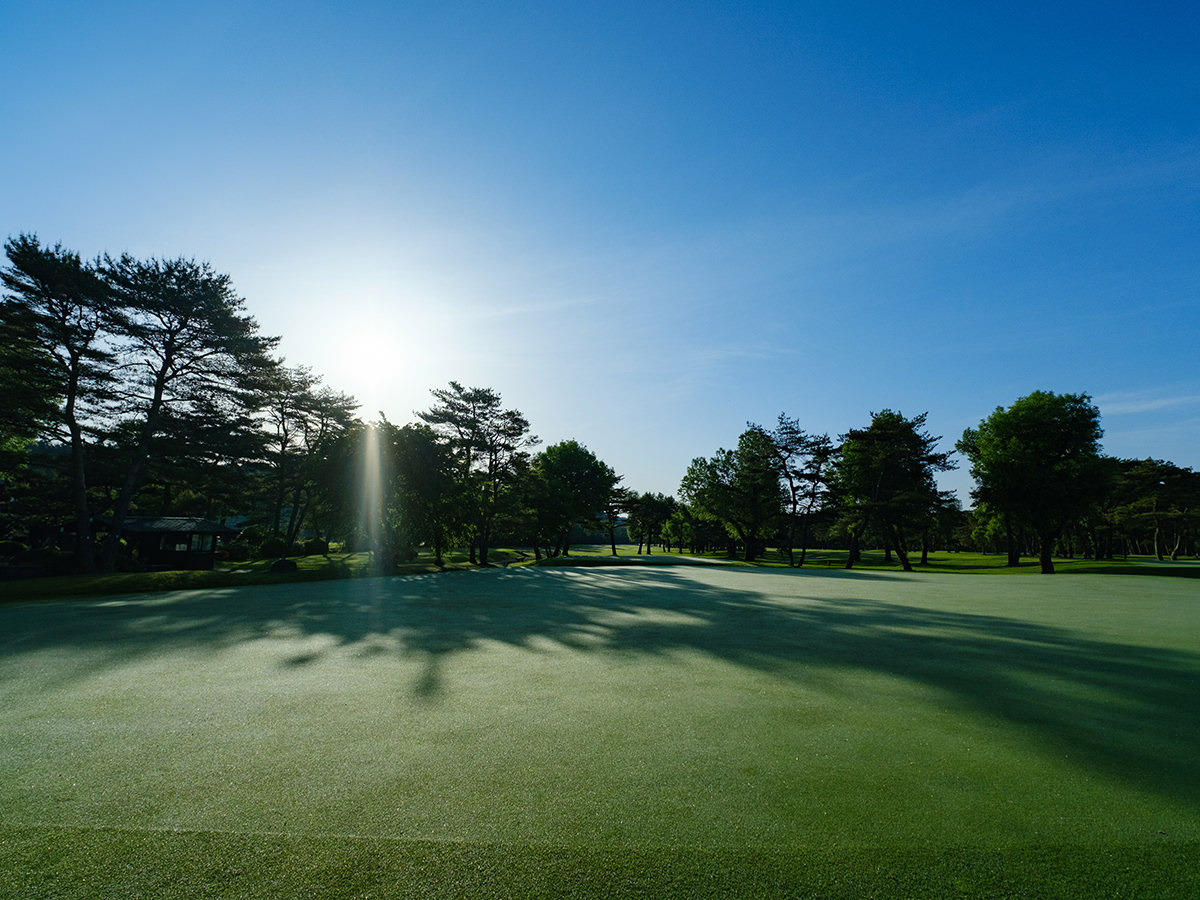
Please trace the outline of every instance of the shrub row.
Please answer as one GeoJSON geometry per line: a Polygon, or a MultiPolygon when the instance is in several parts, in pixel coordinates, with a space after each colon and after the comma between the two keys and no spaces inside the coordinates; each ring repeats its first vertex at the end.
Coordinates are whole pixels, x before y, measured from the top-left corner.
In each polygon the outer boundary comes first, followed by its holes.
{"type": "Polygon", "coordinates": [[[236,562],[246,561],[252,558],[265,559],[275,559],[293,556],[326,555],[329,553],[329,542],[320,538],[312,538],[301,543],[297,542],[290,545],[282,538],[268,537],[255,547],[249,541],[240,540],[224,545],[224,558],[236,562]]]}

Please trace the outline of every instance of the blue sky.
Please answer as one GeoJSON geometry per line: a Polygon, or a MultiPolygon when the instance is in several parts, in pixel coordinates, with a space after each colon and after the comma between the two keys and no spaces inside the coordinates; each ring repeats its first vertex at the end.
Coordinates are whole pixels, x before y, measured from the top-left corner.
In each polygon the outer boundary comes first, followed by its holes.
{"type": "MultiPolygon", "coordinates": [[[[884,407],[929,415],[928,426],[949,443],[992,411],[1036,389],[1091,393],[1102,410],[1106,452],[1200,465],[1200,8],[1191,3],[594,3],[50,3],[7,7],[3,19],[0,227],[7,236],[29,231],[82,252],[205,259],[230,276],[267,333],[282,334],[281,352],[397,422],[409,421],[449,379],[498,389],[548,443],[572,437],[588,445],[638,489],[674,492],[690,459],[733,444],[748,420],[770,424],[782,410],[813,431],[840,434],[884,407]]],[[[965,498],[970,479],[961,471],[946,479],[965,498]]]]}

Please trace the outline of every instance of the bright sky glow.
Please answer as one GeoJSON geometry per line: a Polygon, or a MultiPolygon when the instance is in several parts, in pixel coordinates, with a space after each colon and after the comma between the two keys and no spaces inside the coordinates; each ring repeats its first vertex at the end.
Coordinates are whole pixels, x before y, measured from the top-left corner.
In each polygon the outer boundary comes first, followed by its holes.
{"type": "MultiPolygon", "coordinates": [[[[733,445],[748,419],[770,425],[780,410],[832,435],[866,423],[872,410],[929,411],[929,428],[951,444],[964,428],[1034,389],[1090,392],[1102,408],[1106,451],[1200,467],[1200,7],[1191,4],[947,3],[458,3],[56,2],[16,4],[4,12],[0,227],[6,236],[29,231],[82,252],[204,258],[230,276],[267,333],[283,335],[282,353],[363,401],[362,415],[407,423],[449,379],[499,390],[547,442],[577,438],[643,490],[674,492],[690,458],[733,445]]],[[[947,480],[965,498],[969,479],[961,472],[947,480]]]]}

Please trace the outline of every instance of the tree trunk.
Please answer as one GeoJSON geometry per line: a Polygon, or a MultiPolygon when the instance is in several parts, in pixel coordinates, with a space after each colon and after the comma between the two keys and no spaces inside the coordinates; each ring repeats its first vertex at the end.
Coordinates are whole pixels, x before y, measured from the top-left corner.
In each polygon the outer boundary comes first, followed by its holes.
{"type": "Polygon", "coordinates": [[[120,545],[121,532],[136,488],[149,458],[150,448],[158,428],[158,422],[163,404],[167,375],[173,362],[169,355],[161,364],[155,378],[154,390],[130,468],[124,483],[115,503],[110,530],[106,540],[100,569],[106,574],[115,571],[120,545]]]}
{"type": "Polygon", "coordinates": [[[488,566],[488,560],[490,537],[490,527],[486,522],[480,530],[479,537],[479,565],[484,567],[488,566]]]}
{"type": "Polygon", "coordinates": [[[302,499],[304,487],[302,483],[298,483],[293,490],[286,540],[289,546],[297,541],[299,532],[302,525],[307,505],[302,499]]]}
{"type": "Polygon", "coordinates": [[[1052,556],[1053,547],[1056,539],[1052,533],[1044,533],[1041,537],[1040,561],[1042,574],[1053,574],[1055,571],[1052,556]]]}
{"type": "Polygon", "coordinates": [[[69,426],[71,434],[71,452],[72,488],[76,527],[75,550],[76,563],[82,573],[89,574],[95,571],[96,565],[91,517],[87,497],[86,471],[82,433],[78,425],[72,421],[69,426]]]}
{"type": "Polygon", "coordinates": [[[143,444],[137,451],[120,493],[115,503],[108,536],[105,543],[101,566],[101,571],[105,573],[115,572],[119,554],[121,534],[135,490],[147,461],[149,448],[143,444]]]}
{"type": "Polygon", "coordinates": [[[271,524],[271,535],[274,537],[282,537],[282,528],[281,524],[283,507],[286,490],[286,486],[281,475],[279,484],[275,492],[275,496],[273,504],[271,524]]]}
{"type": "Polygon", "coordinates": [[[69,374],[64,407],[64,417],[70,436],[70,456],[73,502],[76,526],[75,559],[80,571],[86,575],[96,570],[96,561],[91,516],[87,496],[87,487],[84,438],[82,429],[74,413],[79,390],[79,354],[71,353],[69,374]]]}
{"type": "Polygon", "coordinates": [[[885,529],[885,533],[895,547],[896,554],[904,572],[912,572],[913,569],[908,556],[907,549],[903,537],[894,526],[888,525],[885,529]]]}

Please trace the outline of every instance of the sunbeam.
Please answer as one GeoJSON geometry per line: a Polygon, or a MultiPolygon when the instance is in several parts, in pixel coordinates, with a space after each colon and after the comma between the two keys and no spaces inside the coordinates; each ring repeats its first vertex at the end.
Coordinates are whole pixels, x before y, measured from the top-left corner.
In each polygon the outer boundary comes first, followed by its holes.
{"type": "Polygon", "coordinates": [[[378,429],[369,425],[365,431],[362,446],[362,458],[360,462],[360,524],[372,556],[374,567],[379,568],[384,564],[385,550],[384,544],[383,501],[382,497],[383,485],[382,457],[378,429]]]}

